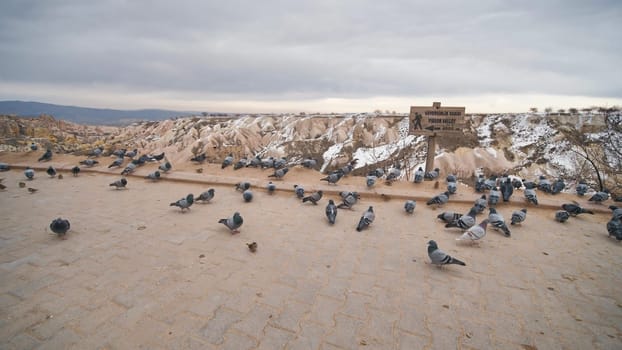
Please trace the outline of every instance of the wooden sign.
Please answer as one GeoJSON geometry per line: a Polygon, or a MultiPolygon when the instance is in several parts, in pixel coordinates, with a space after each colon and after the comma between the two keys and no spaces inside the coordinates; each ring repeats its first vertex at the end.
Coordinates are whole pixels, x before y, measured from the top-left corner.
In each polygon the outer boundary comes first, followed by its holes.
{"type": "Polygon", "coordinates": [[[432,106],[411,106],[410,115],[410,123],[409,130],[410,134],[431,136],[440,135],[450,135],[461,134],[466,125],[465,114],[465,107],[441,107],[441,102],[434,102],[432,106]]]}

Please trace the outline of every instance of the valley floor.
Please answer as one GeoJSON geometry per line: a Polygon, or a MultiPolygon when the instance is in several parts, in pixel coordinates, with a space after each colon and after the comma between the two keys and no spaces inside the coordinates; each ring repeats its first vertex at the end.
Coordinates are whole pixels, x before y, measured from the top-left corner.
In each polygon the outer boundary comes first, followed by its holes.
{"type": "MultiPolygon", "coordinates": [[[[375,190],[367,191],[361,177],[348,177],[334,187],[318,180],[324,176],[313,170],[295,168],[281,181],[275,181],[280,190],[272,197],[264,191],[270,170],[244,169],[238,172],[215,165],[173,164],[173,171],[156,184],[141,178],[157,166],[147,165],[128,178],[127,190],[115,190],[107,185],[120,178],[120,169],[107,169],[110,158],[100,158],[102,164],[73,178],[67,171],[81,159],[56,155],[51,164],[63,171],[64,179],[49,178],[42,169],[26,186],[39,189],[34,195],[19,186],[25,165],[45,168],[32,153],[2,153],[0,161],[13,165],[15,169],[0,174],[6,189],[0,192],[0,346],[4,349],[414,349],[614,349],[622,347],[622,270],[621,244],[607,237],[606,223],[611,215],[606,206],[588,205],[586,199],[571,195],[541,196],[542,207],[528,206],[527,221],[521,226],[512,227],[511,239],[490,228],[480,247],[456,244],[460,231],[445,228],[435,217],[445,209],[465,213],[479,195],[464,185],[443,209],[429,209],[423,200],[441,192],[430,183],[377,184],[375,190]],[[329,226],[323,212],[329,198],[337,200],[340,190],[360,191],[362,198],[353,210],[339,210],[335,226],[329,226]],[[441,269],[430,265],[425,243],[432,238],[443,250],[467,263],[466,267],[452,265],[441,269]],[[596,214],[573,217],[563,225],[552,220],[557,207],[571,199],[596,210],[596,214]],[[185,213],[168,205],[190,193],[197,194],[213,187],[217,193],[211,204],[196,203],[185,213]],[[292,191],[293,184],[302,184],[308,191],[320,189],[327,191],[318,206],[298,201],[292,191]],[[47,226],[56,216],[69,219],[72,227],[64,241],[52,234],[47,226]],[[238,210],[245,220],[240,233],[233,236],[218,220],[229,216],[238,210]],[[239,180],[251,181],[255,195],[253,202],[245,204],[232,185],[239,180]],[[372,204],[377,218],[366,231],[354,230],[363,211],[372,204]],[[403,213],[404,198],[418,199],[414,215],[403,213]],[[245,243],[258,242],[258,252],[250,253],[245,243]]],[[[526,206],[519,190],[512,202],[499,204],[498,208],[508,222],[512,211],[526,206]]]]}

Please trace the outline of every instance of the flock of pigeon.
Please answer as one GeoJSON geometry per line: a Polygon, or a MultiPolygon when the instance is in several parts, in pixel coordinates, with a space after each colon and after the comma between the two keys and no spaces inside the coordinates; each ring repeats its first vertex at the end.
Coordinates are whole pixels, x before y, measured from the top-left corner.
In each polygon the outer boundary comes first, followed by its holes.
{"type": "MultiPolygon", "coordinates": [[[[481,174],[475,182],[475,191],[481,194],[466,214],[447,211],[440,213],[437,217],[448,228],[456,228],[463,232],[457,240],[477,245],[485,237],[488,224],[508,238],[511,232],[502,213],[497,210],[497,206],[500,201],[508,202],[516,189],[524,188],[523,194],[527,203],[538,205],[537,192],[542,192],[554,195],[561,192],[566,186],[562,178],[551,182],[544,176],[540,176],[537,182],[512,178],[506,175],[485,177],[481,174]],[[488,209],[488,216],[477,223],[477,216],[488,209]]],[[[166,158],[164,152],[157,155],[138,155],[138,150],[119,149],[110,154],[116,158],[107,168],[123,168],[121,175],[131,174],[139,167],[151,162],[159,162],[157,169],[146,176],[148,180],[156,181],[172,169],[172,164],[166,158]],[[124,167],[125,159],[130,159],[124,167]]],[[[220,165],[222,169],[232,166],[234,170],[246,167],[267,168],[274,170],[267,178],[278,180],[283,179],[289,171],[288,162],[285,158],[242,158],[235,162],[233,155],[229,154],[220,165]]],[[[329,199],[325,209],[325,214],[329,224],[335,224],[339,209],[352,209],[361,198],[357,192],[341,191],[339,205],[333,199],[329,199]]],[[[381,178],[389,185],[403,176],[400,164],[396,164],[386,171],[380,168],[370,171],[365,178],[367,188],[373,187],[381,178]]],[[[449,174],[446,178],[446,190],[428,200],[427,205],[436,208],[443,207],[458,190],[456,175],[449,174]]],[[[448,255],[439,249],[436,241],[430,240],[428,244],[428,254],[433,264],[440,265],[452,264],[465,265],[465,263],[448,255]]],[[[182,212],[189,210],[195,201],[208,202],[214,198],[216,191],[212,188],[196,196],[190,194],[169,204],[180,208],[182,212]]],[[[564,203],[554,216],[557,222],[566,222],[569,218],[582,214],[594,214],[589,210],[582,207],[574,200],[572,203],[564,203]]],[[[613,215],[607,226],[608,233],[618,241],[622,241],[622,208],[610,205],[613,215]]],[[[319,179],[335,186],[343,177],[354,171],[357,159],[319,179]]],[[[304,203],[318,204],[323,197],[323,191],[319,190],[306,194],[303,185],[294,185],[294,194],[304,203]]],[[[222,218],[217,222],[224,225],[233,233],[238,233],[244,221],[239,211],[227,218],[222,218]]],[[[439,188],[440,169],[425,172],[420,168],[414,173],[414,183],[420,183],[425,180],[436,181],[435,188],[439,188]]],[[[369,206],[362,214],[355,228],[359,232],[370,226],[375,218],[373,206],[369,206]]],[[[57,218],[50,225],[51,230],[63,238],[70,227],[69,220],[57,218]]],[[[235,190],[241,192],[244,202],[250,202],[254,199],[250,182],[243,181],[235,184],[235,190]]],[[[90,153],[88,158],[79,162],[81,166],[92,167],[100,164],[95,158],[103,154],[103,148],[96,148],[90,153]]],[[[519,225],[527,219],[527,208],[511,212],[510,225],[519,225]]],[[[609,194],[606,190],[592,195],[587,201],[601,203],[609,199],[609,194]]],[[[416,201],[411,199],[405,201],[403,208],[406,213],[413,214],[416,207],[416,201]]],[[[124,177],[108,185],[117,189],[125,189],[129,181],[124,177]]],[[[582,181],[576,187],[577,196],[584,196],[588,190],[588,184],[582,181]]],[[[298,164],[308,168],[317,168],[317,161],[313,159],[305,159],[298,164]]],[[[268,194],[275,193],[277,185],[269,180],[265,188],[268,194]]],[[[48,148],[38,161],[51,161],[53,154],[48,148]]],[[[191,157],[191,161],[201,163],[207,160],[206,153],[191,157]]],[[[51,165],[45,172],[51,177],[62,176],[51,165]]],[[[24,172],[26,178],[31,181],[35,175],[34,169],[28,167],[24,172]]],[[[248,248],[254,253],[257,249],[257,242],[247,243],[248,248]]],[[[78,176],[81,167],[75,166],[71,171],[74,176],[78,176]]],[[[10,169],[8,164],[0,163],[0,171],[10,169]]],[[[33,142],[31,149],[36,152],[37,146],[33,142]]],[[[37,189],[29,188],[29,192],[34,193],[37,189]]],[[[26,187],[22,182],[19,187],[26,187]]]]}

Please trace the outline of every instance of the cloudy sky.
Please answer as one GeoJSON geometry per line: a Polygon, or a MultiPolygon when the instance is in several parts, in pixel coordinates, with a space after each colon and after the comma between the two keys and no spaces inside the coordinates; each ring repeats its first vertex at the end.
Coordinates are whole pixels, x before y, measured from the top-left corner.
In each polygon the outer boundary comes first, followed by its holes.
{"type": "Polygon", "coordinates": [[[0,100],[16,99],[84,106],[131,109],[146,108],[166,108],[180,110],[246,112],[318,111],[327,112],[370,112],[377,109],[407,112],[410,105],[429,105],[434,101],[467,107],[467,112],[526,111],[529,107],[578,108],[594,105],[622,105],[622,1],[547,0],[531,1],[485,0],[481,1],[377,0],[224,1],[118,0],[1,0],[0,5],[0,100]]]}

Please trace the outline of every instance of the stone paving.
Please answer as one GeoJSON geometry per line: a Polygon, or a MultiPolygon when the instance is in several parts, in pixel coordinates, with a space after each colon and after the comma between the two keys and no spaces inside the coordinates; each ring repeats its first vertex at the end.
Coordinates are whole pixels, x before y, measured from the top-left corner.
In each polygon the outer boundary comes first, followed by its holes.
{"type": "MultiPolygon", "coordinates": [[[[563,225],[551,221],[551,210],[529,210],[527,222],[508,238],[490,229],[481,247],[458,246],[454,239],[459,232],[447,230],[433,218],[439,213],[419,202],[413,216],[402,213],[402,201],[363,200],[351,211],[340,209],[335,227],[328,226],[324,217],[325,198],[317,205],[303,204],[286,192],[271,196],[257,189],[253,203],[244,203],[232,186],[217,186],[214,203],[196,204],[185,214],[168,204],[191,192],[197,194],[209,186],[165,182],[153,183],[131,177],[128,190],[113,190],[107,186],[119,176],[84,173],[77,178],[49,179],[41,172],[29,185],[40,189],[33,195],[15,185],[24,177],[20,170],[0,174],[8,188],[0,196],[0,349],[487,349],[622,349],[622,297],[618,289],[622,282],[620,245],[608,239],[604,227],[609,215],[580,216],[563,225]],[[426,241],[434,238],[442,249],[468,263],[466,267],[451,266],[440,269],[429,264],[426,249],[426,241]],[[66,216],[73,224],[66,240],[57,239],[47,228],[52,218],[66,216]],[[240,234],[232,235],[216,221],[231,214],[239,209],[245,221],[240,234]],[[367,205],[375,205],[376,219],[369,229],[360,233],[353,230],[367,205]],[[245,244],[254,240],[260,244],[257,253],[250,253],[245,244]]],[[[466,213],[468,204],[448,204],[448,208],[466,213]]],[[[502,207],[507,219],[515,206],[502,207]]]]}

